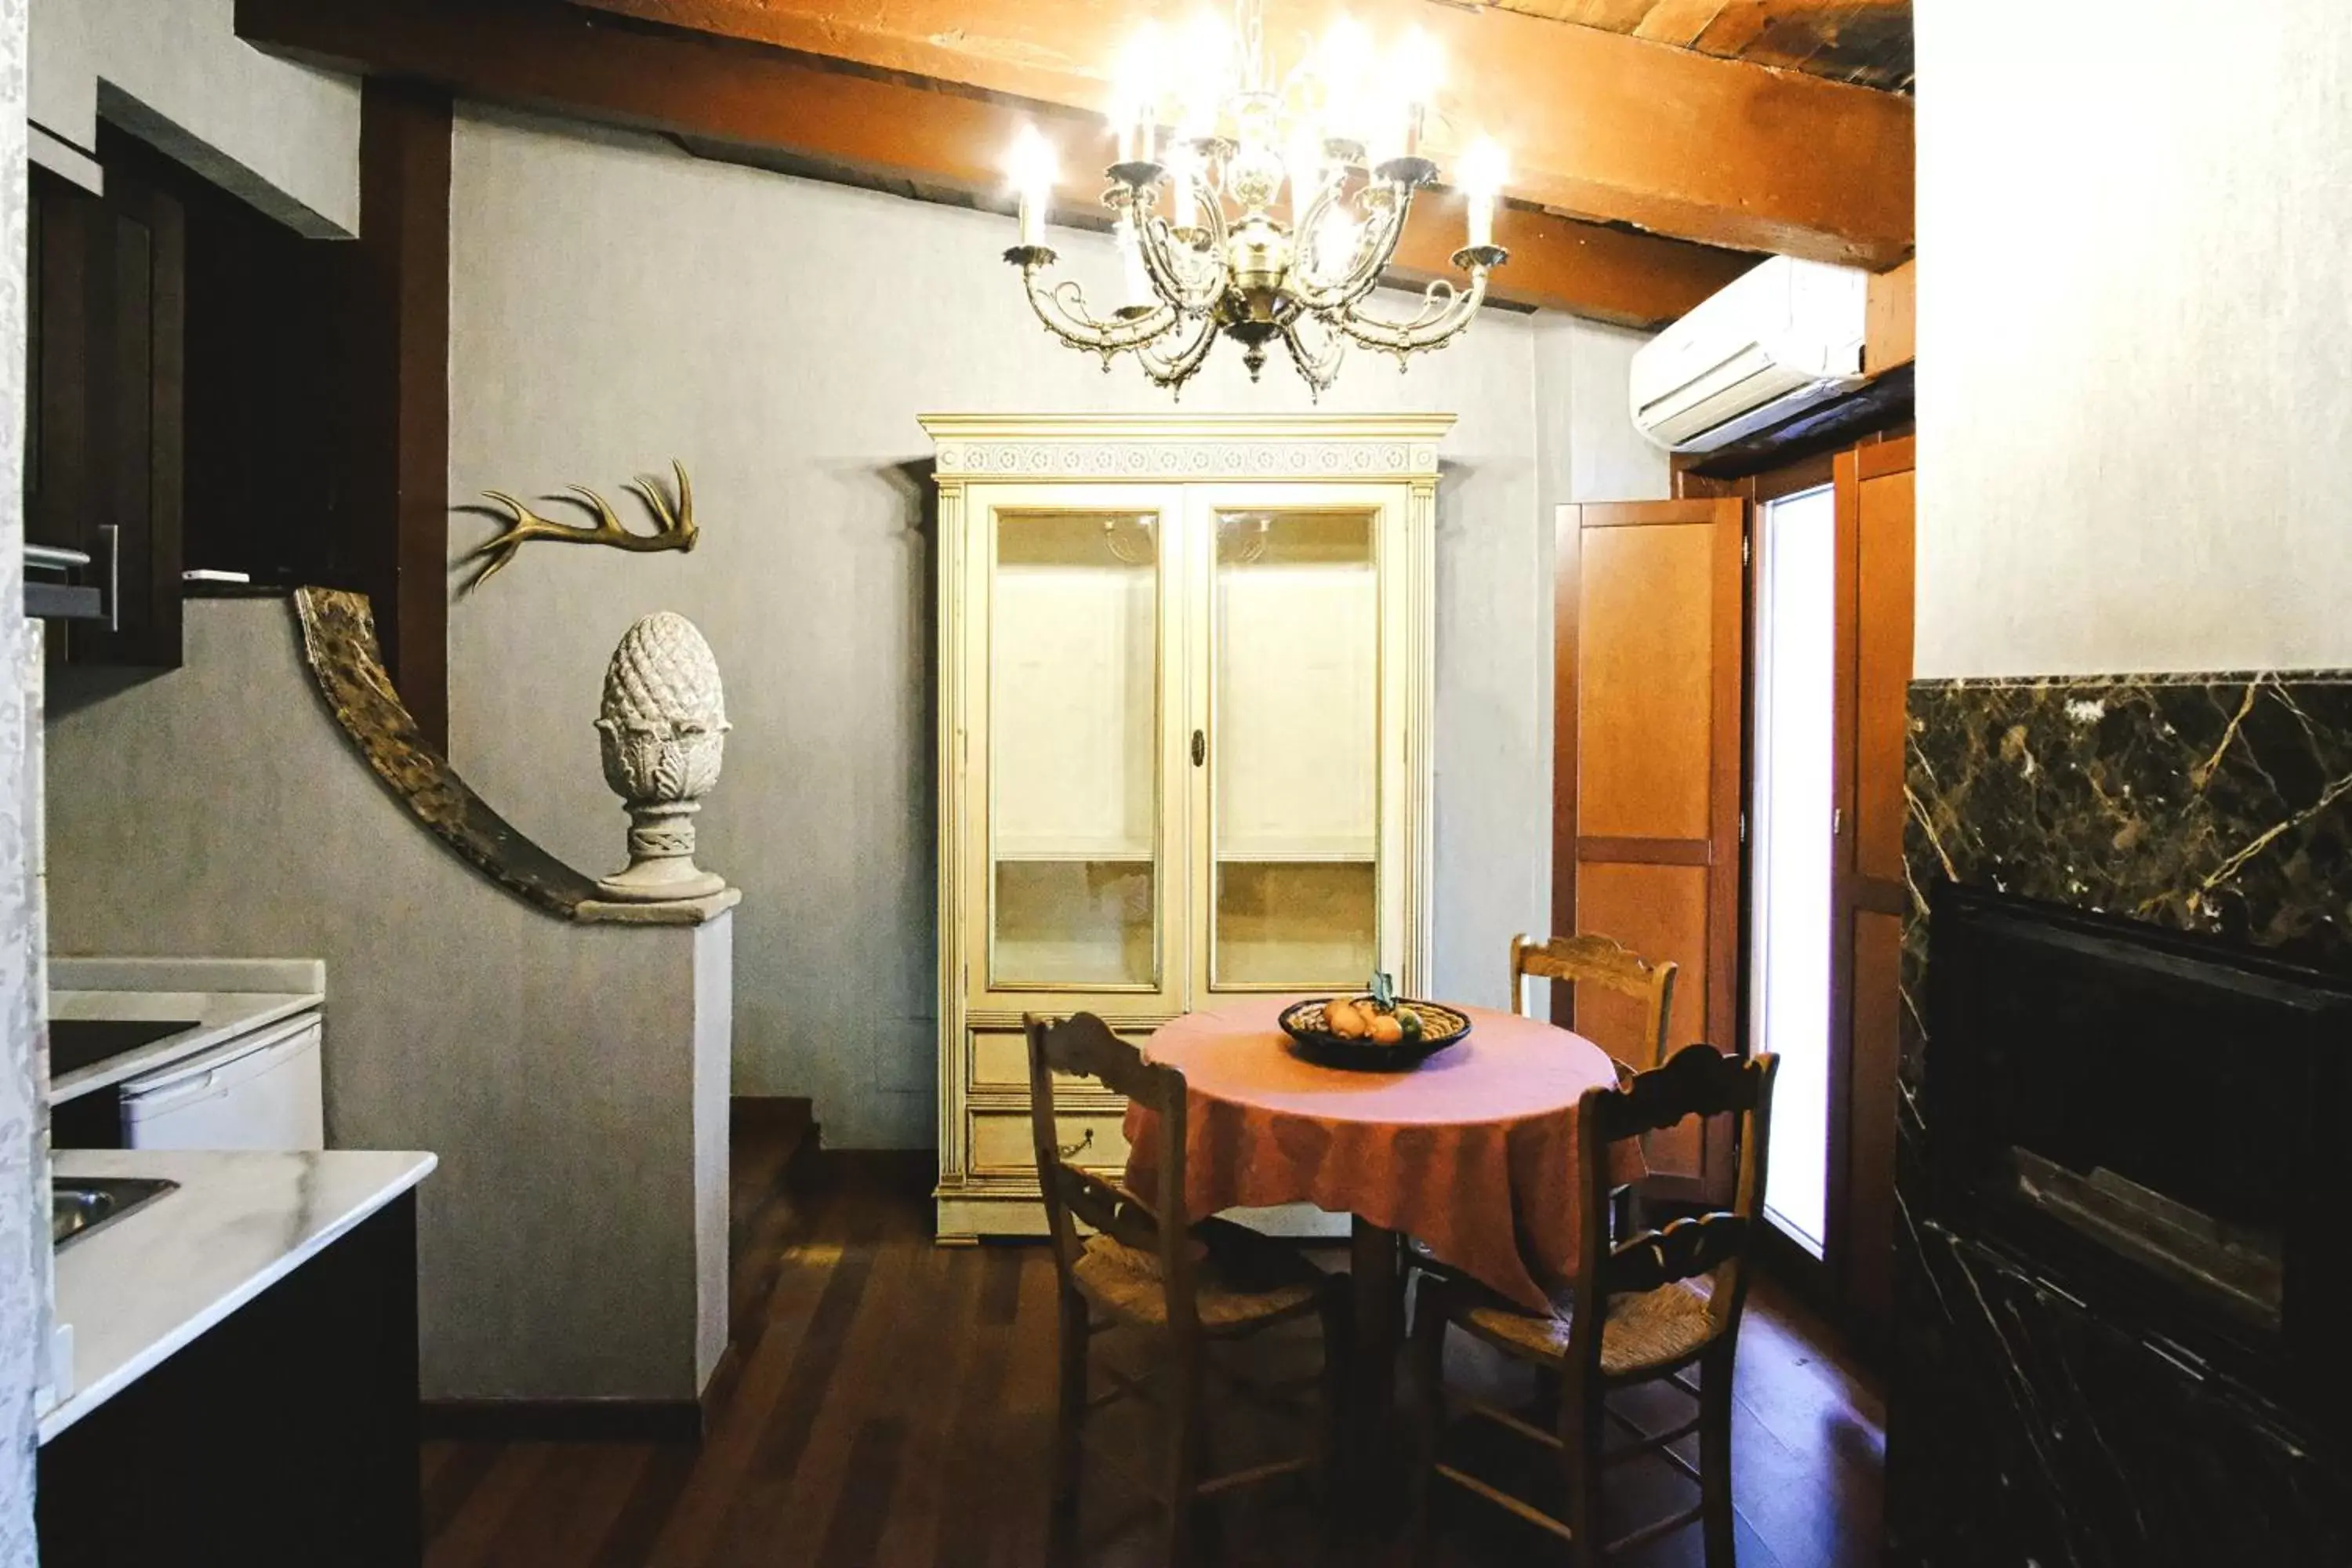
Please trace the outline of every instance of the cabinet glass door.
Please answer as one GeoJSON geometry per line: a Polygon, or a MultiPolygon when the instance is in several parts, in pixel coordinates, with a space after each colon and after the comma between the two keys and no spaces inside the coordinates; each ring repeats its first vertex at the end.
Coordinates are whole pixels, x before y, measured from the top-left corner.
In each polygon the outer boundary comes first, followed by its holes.
{"type": "Polygon", "coordinates": [[[1379,868],[1383,767],[1380,508],[1314,510],[1220,502],[1207,509],[1210,550],[1208,809],[1208,987],[1213,990],[1289,990],[1361,985],[1381,952],[1379,868]]]}
{"type": "Polygon", "coordinates": [[[1164,508],[1111,506],[1082,510],[993,506],[986,640],[988,826],[988,984],[996,990],[1156,991],[1163,976],[1161,647],[1169,611],[1163,600],[1164,508]]]}

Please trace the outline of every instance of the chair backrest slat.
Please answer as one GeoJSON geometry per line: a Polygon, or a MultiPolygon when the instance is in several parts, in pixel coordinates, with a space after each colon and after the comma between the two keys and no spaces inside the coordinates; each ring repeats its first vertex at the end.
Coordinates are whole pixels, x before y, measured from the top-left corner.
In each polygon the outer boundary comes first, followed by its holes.
{"type": "Polygon", "coordinates": [[[1673,961],[1649,962],[1607,936],[1590,934],[1538,940],[1524,934],[1514,938],[1511,946],[1510,1003],[1515,1011],[1526,1012],[1526,979],[1533,977],[1611,991],[1643,1004],[1642,1032],[1628,1067],[1640,1073],[1663,1063],[1678,967],[1673,961]]]}
{"type": "Polygon", "coordinates": [[[1095,1015],[1081,1013],[1058,1021],[1033,1015],[1024,1017],[1029,1057],[1033,1142],[1057,1272],[1065,1296],[1076,1294],[1075,1273],[1081,1245],[1076,1227],[1079,1222],[1157,1258],[1171,1330],[1189,1334],[1196,1325],[1192,1250],[1183,1194],[1188,1121],[1184,1079],[1172,1068],[1148,1063],[1138,1047],[1121,1038],[1095,1015]],[[1154,1114],[1157,1138],[1154,1192],[1143,1195],[1071,1163],[1061,1154],[1055,1109],[1055,1075],[1088,1076],[1154,1114]]]}
{"type": "Polygon", "coordinates": [[[1612,1142],[1670,1127],[1688,1117],[1752,1111],[1764,1087],[1752,1061],[1717,1052],[1712,1047],[1692,1046],[1676,1054],[1662,1067],[1638,1074],[1599,1105],[1601,1136],[1612,1142]]]}
{"type": "Polygon", "coordinates": [[[1610,1297],[1649,1291],[1700,1276],[1710,1276],[1709,1311],[1715,1334],[1736,1332],[1748,1280],[1748,1256],[1759,1227],[1768,1164],[1771,1093],[1779,1061],[1769,1054],[1749,1058],[1726,1055],[1705,1044],[1694,1044],[1664,1065],[1618,1087],[1591,1089],[1579,1101],[1579,1158],[1587,1185],[1581,1267],[1576,1287],[1570,1355],[1589,1370],[1597,1370],[1610,1297]],[[1613,1184],[1611,1149],[1694,1116],[1734,1115],[1740,1166],[1730,1209],[1677,1220],[1662,1229],[1645,1231],[1610,1245],[1605,1221],[1613,1184]]]}
{"type": "Polygon", "coordinates": [[[1156,1254],[1160,1246],[1160,1226],[1150,1208],[1125,1189],[1097,1175],[1059,1162],[1044,1172],[1044,1180],[1076,1221],[1110,1235],[1126,1245],[1156,1254]]]}

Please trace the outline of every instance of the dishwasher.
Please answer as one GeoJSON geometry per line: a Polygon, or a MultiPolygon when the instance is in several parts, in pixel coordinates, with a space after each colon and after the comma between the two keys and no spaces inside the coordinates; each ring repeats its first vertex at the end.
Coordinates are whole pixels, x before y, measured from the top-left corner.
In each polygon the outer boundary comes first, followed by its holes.
{"type": "Polygon", "coordinates": [[[211,1150],[322,1150],[321,1017],[312,1011],[257,1030],[121,1085],[123,1145],[135,1149],[211,1150]]]}

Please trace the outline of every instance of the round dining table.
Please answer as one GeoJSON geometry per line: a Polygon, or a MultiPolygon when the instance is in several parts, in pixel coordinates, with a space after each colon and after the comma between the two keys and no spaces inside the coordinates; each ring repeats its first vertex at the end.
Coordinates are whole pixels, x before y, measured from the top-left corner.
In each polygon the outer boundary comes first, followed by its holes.
{"type": "MultiPolygon", "coordinates": [[[[1181,1070],[1187,1084],[1186,1212],[1195,1221],[1225,1209],[1306,1203],[1350,1216],[1360,1431],[1385,1431],[1391,1408],[1399,1328],[1401,1237],[1417,1237],[1435,1258],[1530,1310],[1542,1311],[1576,1268],[1583,1223],[1607,1223],[1607,1216],[1584,1215],[1576,1167],[1578,1103],[1586,1090],[1618,1081],[1617,1064],[1593,1043],[1549,1023],[1493,1009],[1461,1007],[1473,1025],[1467,1036],[1403,1072],[1344,1071],[1305,1059],[1276,1021],[1295,996],[1265,996],[1180,1017],[1156,1030],[1144,1047],[1149,1060],[1181,1070]]],[[[1128,1185],[1144,1192],[1160,1156],[1157,1116],[1129,1107],[1128,1185]]],[[[1622,1145],[1622,1182],[1643,1174],[1638,1146],[1622,1145]]]]}

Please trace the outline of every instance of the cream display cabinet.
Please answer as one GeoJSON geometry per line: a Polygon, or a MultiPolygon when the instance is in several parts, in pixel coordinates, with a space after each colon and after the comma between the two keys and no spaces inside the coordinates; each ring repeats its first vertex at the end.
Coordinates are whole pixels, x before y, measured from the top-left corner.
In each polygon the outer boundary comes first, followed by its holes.
{"type": "MultiPolygon", "coordinates": [[[[1360,987],[1377,967],[1420,994],[1429,949],[1433,537],[1438,446],[1451,416],[1364,417],[929,417],[939,492],[940,1076],[938,1226],[941,1240],[1043,1233],[1029,1126],[1023,1015],[1092,1011],[1136,1039],[1176,1015],[1260,994],[1360,987]]],[[[1106,1171],[1124,1165],[1123,1103],[1089,1079],[1056,1089],[1065,1152],[1106,1171]]]]}

